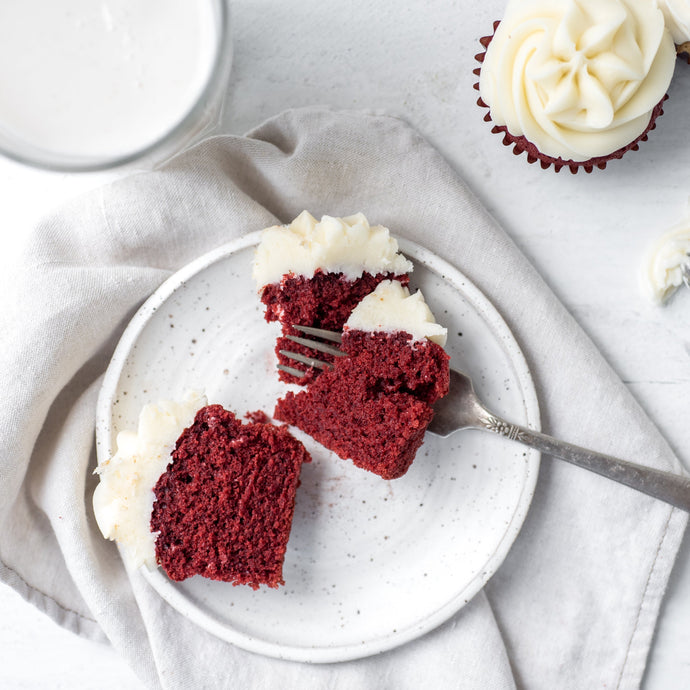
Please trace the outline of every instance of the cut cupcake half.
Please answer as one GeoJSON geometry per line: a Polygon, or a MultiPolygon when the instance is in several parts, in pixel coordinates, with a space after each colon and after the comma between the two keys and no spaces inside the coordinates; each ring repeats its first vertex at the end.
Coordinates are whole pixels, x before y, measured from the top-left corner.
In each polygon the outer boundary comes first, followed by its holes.
{"type": "Polygon", "coordinates": [[[326,370],[299,392],[290,391],[276,404],[274,418],[296,426],[342,458],[351,460],[355,465],[387,479],[400,478],[407,472],[423,442],[425,432],[433,416],[433,403],[449,391],[449,357],[443,347],[447,331],[437,323],[420,292],[411,295],[408,289],[395,281],[384,281],[354,309],[343,330],[342,349],[348,356],[336,358],[333,370],[326,370]]]}
{"type": "Polygon", "coordinates": [[[164,401],[143,407],[136,431],[123,431],[117,437],[117,452],[96,469],[101,478],[93,497],[96,520],[105,538],[116,540],[129,568],[161,566],[171,580],[180,581],[195,575],[258,589],[262,584],[274,588],[283,584],[282,569],[293,518],[296,492],[302,464],[312,459],[302,444],[289,433],[288,429],[261,422],[244,423],[220,405],[207,405],[204,397],[191,392],[182,402],[164,401]]]}

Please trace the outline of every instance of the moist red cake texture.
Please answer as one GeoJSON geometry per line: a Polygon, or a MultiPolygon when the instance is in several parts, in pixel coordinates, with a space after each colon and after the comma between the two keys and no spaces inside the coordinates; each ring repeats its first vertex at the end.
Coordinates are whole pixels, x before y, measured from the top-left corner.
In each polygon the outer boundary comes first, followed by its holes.
{"type": "Polygon", "coordinates": [[[344,459],[351,459],[355,465],[379,475],[385,479],[395,479],[406,473],[422,443],[425,431],[433,416],[432,404],[449,391],[449,356],[441,346],[428,340],[415,340],[407,333],[366,332],[346,329],[343,334],[342,348],[349,356],[335,359],[333,370],[325,370],[302,391],[289,393],[277,402],[274,417],[299,428],[344,459]]]}
{"type": "Polygon", "coordinates": [[[186,429],[179,438],[166,472],[161,475],[154,489],[155,497],[151,520],[151,531],[158,534],[155,545],[157,560],[171,579],[179,581],[196,574],[212,579],[248,585],[255,589],[264,584],[274,588],[283,583],[282,568],[292,521],[301,465],[312,460],[303,445],[284,428],[264,423],[244,424],[220,405],[210,405],[199,410],[192,425],[186,429]]]}
{"type": "MultiPolygon", "coordinates": [[[[312,380],[321,370],[305,368],[279,353],[281,349],[313,356],[313,351],[286,339],[286,335],[301,335],[291,326],[295,324],[338,331],[342,329],[350,314],[364,296],[372,292],[381,281],[392,279],[400,281],[406,287],[410,281],[408,275],[394,275],[387,273],[371,274],[366,272],[354,280],[349,280],[341,273],[328,273],[318,270],[312,277],[298,276],[290,274],[285,275],[280,282],[264,286],[261,292],[261,300],[265,307],[265,318],[267,322],[280,321],[283,336],[277,339],[275,351],[278,359],[278,363],[305,370],[305,376],[300,378],[282,371],[278,372],[280,379],[286,382],[304,384],[312,380]]],[[[319,353],[321,359],[332,362],[332,356],[319,353]]]]}

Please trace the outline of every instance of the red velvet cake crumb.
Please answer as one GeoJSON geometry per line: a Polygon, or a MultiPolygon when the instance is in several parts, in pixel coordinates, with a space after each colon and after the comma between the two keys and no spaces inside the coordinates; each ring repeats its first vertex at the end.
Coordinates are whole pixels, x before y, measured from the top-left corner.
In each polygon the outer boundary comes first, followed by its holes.
{"type": "Polygon", "coordinates": [[[324,371],[303,390],[297,393],[289,392],[276,404],[275,418],[298,427],[341,457],[351,459],[355,465],[375,473],[386,479],[398,478],[407,471],[422,443],[424,434],[433,416],[432,403],[449,391],[449,357],[442,347],[428,340],[413,340],[409,334],[346,330],[343,335],[342,349],[350,356],[336,359],[333,370],[324,371]]]}
{"type": "Polygon", "coordinates": [[[156,558],[170,578],[179,581],[196,574],[213,579],[249,585],[256,590],[262,583],[274,588],[283,583],[282,568],[294,511],[295,495],[302,463],[311,461],[305,447],[284,428],[262,423],[244,424],[220,405],[209,405],[198,412],[192,425],[183,432],[172,455],[172,461],[155,486],[155,500],[151,520],[151,531],[159,533],[156,540],[156,558]]]}
{"type": "MultiPolygon", "coordinates": [[[[265,307],[265,321],[279,321],[282,327],[282,337],[278,338],[275,350],[279,363],[301,369],[306,368],[280,354],[281,349],[313,356],[313,351],[296,344],[283,336],[300,334],[290,326],[295,324],[340,331],[354,309],[364,296],[373,291],[381,281],[393,279],[400,281],[406,287],[410,281],[408,275],[395,275],[381,273],[374,275],[365,272],[353,282],[340,273],[328,273],[318,270],[313,277],[289,275],[283,276],[281,282],[264,286],[261,293],[261,300],[265,307]]],[[[295,377],[283,371],[278,372],[280,379],[286,382],[306,384],[319,373],[319,369],[308,369],[304,378],[295,377]]],[[[321,360],[332,361],[331,355],[320,355],[321,360]]]]}
{"type": "Polygon", "coordinates": [[[270,420],[269,416],[262,410],[255,410],[257,411],[247,412],[244,416],[248,421],[255,423],[260,423],[269,424],[270,420]]]}

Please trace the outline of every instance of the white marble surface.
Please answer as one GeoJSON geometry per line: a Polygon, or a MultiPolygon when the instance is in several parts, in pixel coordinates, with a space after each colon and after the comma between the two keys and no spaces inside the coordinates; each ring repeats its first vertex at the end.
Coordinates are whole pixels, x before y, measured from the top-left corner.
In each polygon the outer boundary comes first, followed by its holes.
{"type": "MultiPolygon", "coordinates": [[[[223,131],[239,134],[285,108],[316,104],[336,107],[384,109],[407,119],[437,146],[509,233],[598,346],[664,434],[686,467],[690,466],[690,291],[685,290],[663,309],[647,304],[638,291],[637,274],[648,244],[685,214],[690,194],[690,144],[685,115],[690,104],[690,67],[679,62],[660,125],[640,151],[590,175],[546,172],[511,154],[483,121],[472,85],[473,55],[480,49],[477,41],[501,15],[505,0],[408,0],[402,4],[391,0],[334,0],[328,4],[316,0],[237,0],[234,4],[235,61],[223,131]]],[[[137,680],[108,647],[88,643],[62,630],[6,588],[0,586],[0,688],[137,688],[137,680]]],[[[0,159],[0,231],[4,245],[1,263],[14,261],[29,228],[41,215],[64,200],[124,173],[73,175],[40,172],[0,159]]],[[[686,538],[670,583],[643,686],[647,690],[690,687],[690,540],[686,538]]]]}

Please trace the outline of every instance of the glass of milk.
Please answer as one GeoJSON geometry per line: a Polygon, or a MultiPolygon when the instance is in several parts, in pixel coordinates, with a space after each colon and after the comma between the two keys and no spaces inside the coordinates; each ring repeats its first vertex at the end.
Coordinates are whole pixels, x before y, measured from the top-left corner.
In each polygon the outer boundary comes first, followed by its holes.
{"type": "Polygon", "coordinates": [[[56,170],[83,171],[104,169],[137,162],[148,168],[179,151],[217,123],[227,87],[232,55],[228,0],[0,0],[0,154],[30,165],[56,170]]]}

